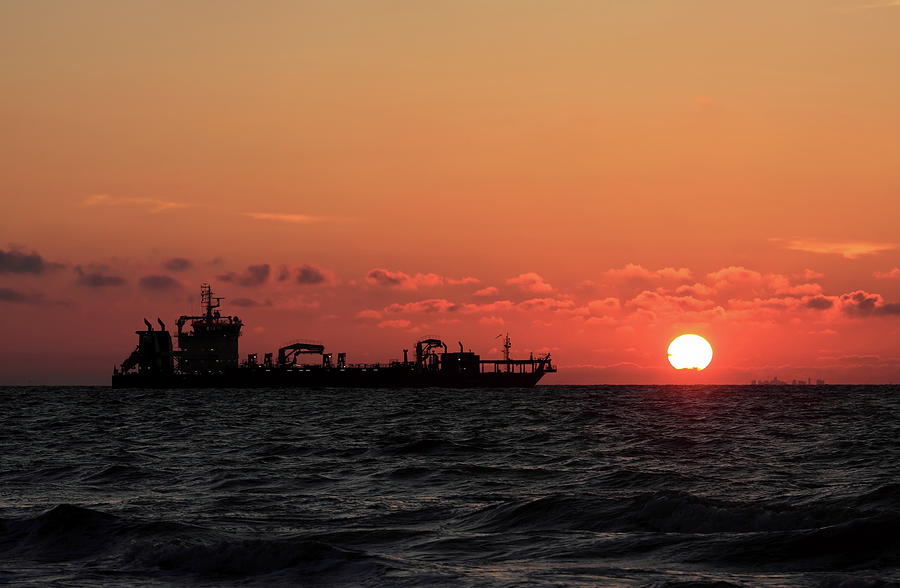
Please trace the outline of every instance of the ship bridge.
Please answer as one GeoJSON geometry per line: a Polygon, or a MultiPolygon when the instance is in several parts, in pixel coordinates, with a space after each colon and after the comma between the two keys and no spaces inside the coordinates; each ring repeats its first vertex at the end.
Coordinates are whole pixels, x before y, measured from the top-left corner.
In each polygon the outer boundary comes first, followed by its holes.
{"type": "Polygon", "coordinates": [[[197,316],[182,315],[177,321],[177,337],[179,350],[176,355],[180,373],[217,373],[229,368],[237,367],[239,358],[238,342],[243,324],[238,316],[223,316],[219,310],[223,297],[215,297],[209,284],[204,283],[201,287],[201,304],[204,314],[197,316]],[[187,323],[191,329],[184,330],[187,323]]]}

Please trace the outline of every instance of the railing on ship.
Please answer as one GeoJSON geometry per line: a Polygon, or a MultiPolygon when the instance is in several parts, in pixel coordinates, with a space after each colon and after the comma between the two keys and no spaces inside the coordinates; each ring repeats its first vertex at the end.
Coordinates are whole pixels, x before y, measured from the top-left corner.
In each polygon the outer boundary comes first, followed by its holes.
{"type": "Polygon", "coordinates": [[[516,373],[534,373],[538,371],[551,372],[555,371],[555,367],[552,366],[549,356],[539,358],[535,358],[520,360],[480,360],[480,369],[481,373],[497,373],[501,372],[516,373]]]}

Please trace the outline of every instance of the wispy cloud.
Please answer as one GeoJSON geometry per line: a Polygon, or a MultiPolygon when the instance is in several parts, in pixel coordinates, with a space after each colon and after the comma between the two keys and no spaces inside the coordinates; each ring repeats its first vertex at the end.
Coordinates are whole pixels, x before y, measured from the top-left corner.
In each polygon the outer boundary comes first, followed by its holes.
{"type": "Polygon", "coordinates": [[[190,259],[180,257],[176,257],[167,260],[162,264],[164,268],[170,271],[178,272],[185,271],[192,268],[194,264],[190,259]]]}
{"type": "Polygon", "coordinates": [[[505,283],[517,286],[523,291],[535,293],[543,293],[553,291],[553,286],[545,281],[543,277],[534,272],[527,272],[511,278],[507,279],[505,283]]]}
{"type": "Polygon", "coordinates": [[[839,12],[853,12],[865,10],[896,7],[900,7],[900,0],[878,0],[880,1],[870,2],[863,4],[847,5],[836,8],[839,12]]]}
{"type": "Polygon", "coordinates": [[[241,286],[250,287],[254,287],[262,285],[269,277],[272,267],[268,264],[260,264],[256,265],[249,265],[244,273],[229,272],[216,277],[221,281],[235,283],[241,286]]]}
{"type": "Polygon", "coordinates": [[[466,277],[455,279],[433,273],[417,273],[412,275],[397,271],[393,271],[382,268],[374,268],[367,273],[366,280],[371,285],[404,290],[415,290],[426,287],[434,287],[446,285],[461,285],[479,283],[479,279],[472,277],[466,277]]]}
{"type": "Polygon", "coordinates": [[[41,255],[36,252],[27,253],[14,247],[7,251],[0,250],[0,273],[33,274],[39,275],[45,273],[50,270],[55,270],[64,267],[60,264],[46,261],[41,255]]]}
{"type": "Polygon", "coordinates": [[[338,217],[315,216],[311,215],[292,213],[278,213],[256,212],[244,212],[243,215],[257,220],[266,220],[298,224],[331,223],[348,222],[353,219],[338,217]]]}
{"type": "Polygon", "coordinates": [[[91,288],[101,288],[109,286],[117,286],[124,285],[126,281],[122,277],[105,273],[106,268],[102,266],[83,268],[77,265],[74,269],[77,276],[77,284],[91,288]]]}
{"type": "Polygon", "coordinates": [[[864,255],[869,255],[900,248],[900,244],[894,243],[854,242],[836,242],[802,239],[791,239],[771,238],[772,241],[783,243],[783,247],[787,249],[824,254],[833,254],[840,255],[847,259],[855,259],[864,255]]]}
{"type": "Polygon", "coordinates": [[[377,325],[380,328],[393,328],[404,329],[410,327],[412,323],[408,320],[404,319],[397,319],[395,320],[387,320],[379,322],[377,325]]]}
{"type": "Polygon", "coordinates": [[[148,212],[154,214],[169,210],[184,208],[191,206],[190,204],[164,200],[155,198],[145,197],[119,197],[106,194],[95,194],[84,199],[80,202],[82,207],[106,206],[132,206],[144,208],[148,212]]]}
{"type": "Polygon", "coordinates": [[[45,300],[42,294],[36,293],[27,293],[9,288],[0,287],[0,302],[40,305],[45,304],[45,300]]]}

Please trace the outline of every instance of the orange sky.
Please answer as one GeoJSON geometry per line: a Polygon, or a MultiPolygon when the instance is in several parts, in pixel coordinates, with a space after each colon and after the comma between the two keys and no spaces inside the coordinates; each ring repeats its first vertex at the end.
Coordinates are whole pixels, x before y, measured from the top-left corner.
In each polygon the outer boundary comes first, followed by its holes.
{"type": "Polygon", "coordinates": [[[110,369],[130,352],[143,316],[173,319],[195,307],[200,282],[208,280],[247,324],[241,352],[265,352],[292,338],[315,338],[361,362],[392,358],[426,332],[495,355],[497,333],[510,331],[516,353],[550,349],[562,369],[545,383],[743,382],[760,377],[822,377],[834,382],[897,382],[900,370],[900,4],[880,0],[456,2],[269,2],[265,3],[47,2],[29,0],[0,3],[0,191],[0,327],[0,383],[107,382],[110,369]],[[716,352],[711,367],[699,374],[676,373],[664,353],[672,336],[687,330],[708,336],[716,352]]]}

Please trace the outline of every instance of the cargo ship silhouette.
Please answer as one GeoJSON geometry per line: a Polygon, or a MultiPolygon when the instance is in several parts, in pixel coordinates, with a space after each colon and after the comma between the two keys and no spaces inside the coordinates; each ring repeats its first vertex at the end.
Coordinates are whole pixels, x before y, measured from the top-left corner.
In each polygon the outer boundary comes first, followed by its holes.
{"type": "Polygon", "coordinates": [[[223,316],[220,311],[222,297],[215,297],[208,283],[201,286],[201,316],[180,316],[176,323],[178,349],[174,349],[172,335],[160,318],[158,331],[145,317],[146,330],[136,331],[138,342],[136,348],[119,367],[113,369],[112,388],[201,388],[318,387],[403,388],[445,387],[460,388],[489,388],[532,387],[547,373],[556,373],[549,354],[527,359],[510,359],[510,337],[504,336],[504,359],[483,359],[471,351],[464,351],[460,342],[458,351],[450,352],[443,341],[433,337],[416,342],[414,358],[410,361],[407,348],[403,350],[403,360],[374,364],[349,364],[345,353],[338,353],[336,362],[320,343],[296,342],[279,348],[277,354],[266,353],[260,363],[257,354],[249,354],[242,363],[239,359],[238,341],[244,323],[236,316],[223,316]],[[300,356],[305,354],[321,356],[315,363],[300,363],[300,356]]]}

